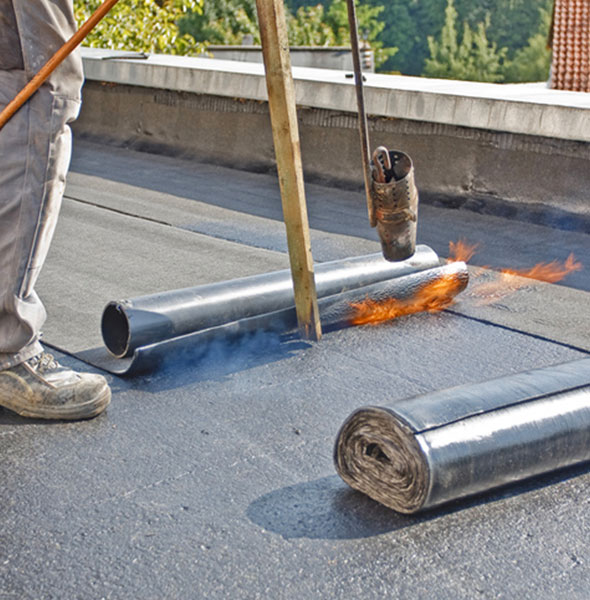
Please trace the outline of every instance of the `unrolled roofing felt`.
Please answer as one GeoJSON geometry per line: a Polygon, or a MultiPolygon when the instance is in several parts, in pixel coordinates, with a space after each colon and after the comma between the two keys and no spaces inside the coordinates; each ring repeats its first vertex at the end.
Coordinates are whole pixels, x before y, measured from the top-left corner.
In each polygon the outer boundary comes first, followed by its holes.
{"type": "MultiPolygon", "coordinates": [[[[131,217],[79,203],[69,203],[60,223],[62,231],[72,230],[71,235],[60,235],[56,249],[63,256],[77,257],[54,272],[59,276],[48,279],[43,294],[54,308],[44,338],[48,344],[114,373],[126,373],[135,359],[117,363],[105,349],[100,334],[100,316],[106,304],[116,298],[135,297],[187,287],[191,284],[233,280],[240,275],[259,275],[256,270],[273,271],[272,266],[286,266],[287,256],[272,251],[240,245],[157,223],[131,217]],[[85,232],[83,245],[73,231],[84,221],[85,232]],[[74,311],[71,307],[71,297],[78,298],[74,311]],[[223,267],[219,267],[218,256],[224,256],[223,267]],[[216,265],[216,272],[210,272],[210,264],[216,265]]],[[[392,276],[435,266],[439,261],[437,254],[422,246],[416,256],[405,263],[389,263],[378,257],[392,276]]],[[[221,331],[199,335],[202,343],[208,335],[233,335],[234,329],[224,322],[216,321],[221,331]]],[[[148,341],[143,356],[150,365],[156,362],[153,344],[148,341]]],[[[172,336],[177,341],[166,340],[166,344],[189,343],[186,338],[179,342],[180,337],[195,333],[194,328],[172,336]]],[[[381,276],[373,279],[358,279],[364,285],[379,280],[381,276]]],[[[164,346],[157,349],[157,356],[172,349],[164,346]]],[[[289,307],[282,305],[271,307],[270,311],[289,307]]],[[[200,332],[208,328],[206,324],[196,329],[200,332]]],[[[145,368],[145,361],[134,365],[145,368]]]]}

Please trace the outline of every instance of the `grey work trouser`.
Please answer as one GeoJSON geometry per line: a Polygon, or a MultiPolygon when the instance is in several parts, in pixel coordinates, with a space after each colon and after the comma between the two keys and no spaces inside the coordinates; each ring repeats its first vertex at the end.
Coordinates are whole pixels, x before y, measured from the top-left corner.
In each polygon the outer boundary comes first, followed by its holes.
{"type": "MultiPolygon", "coordinates": [[[[48,251],[60,208],[71,151],[71,133],[67,123],[75,119],[79,111],[81,86],[83,79],[80,57],[76,53],[64,61],[35,95],[0,131],[0,370],[24,361],[41,351],[39,335],[47,313],[33,289],[48,251]]],[[[4,108],[53,54],[76,31],[71,0],[0,0],[0,109],[4,108]]]]}

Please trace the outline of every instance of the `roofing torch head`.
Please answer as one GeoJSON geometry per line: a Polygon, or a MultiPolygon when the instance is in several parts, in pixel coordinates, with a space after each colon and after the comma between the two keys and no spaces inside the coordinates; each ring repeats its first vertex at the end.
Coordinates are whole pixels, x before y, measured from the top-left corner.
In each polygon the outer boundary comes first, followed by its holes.
{"type": "Polygon", "coordinates": [[[389,261],[400,261],[408,258],[414,254],[416,245],[418,201],[418,191],[415,184],[413,163],[410,157],[406,154],[397,150],[389,151],[381,145],[375,150],[371,164],[371,195],[372,208],[371,226],[376,227],[381,243],[384,258],[389,261]]]}

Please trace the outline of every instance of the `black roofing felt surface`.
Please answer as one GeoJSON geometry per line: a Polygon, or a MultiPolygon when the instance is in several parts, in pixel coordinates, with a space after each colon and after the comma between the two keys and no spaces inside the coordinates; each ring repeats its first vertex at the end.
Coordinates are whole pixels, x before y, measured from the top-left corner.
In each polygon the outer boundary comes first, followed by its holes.
{"type": "MultiPolygon", "coordinates": [[[[415,517],[402,517],[347,488],[332,468],[332,445],[341,422],[357,407],[584,357],[585,353],[563,345],[576,336],[582,347],[585,337],[580,331],[588,292],[544,284],[531,287],[478,319],[477,307],[466,298],[447,313],[413,316],[390,324],[334,331],[315,344],[255,335],[239,347],[220,347],[196,363],[189,355],[144,378],[111,378],[114,399],[106,414],[90,422],[49,424],[27,421],[0,410],[0,598],[362,598],[587,597],[590,521],[588,466],[546,476],[415,517]],[[569,311],[556,342],[549,323],[565,303],[569,311]],[[546,297],[530,314],[522,310],[525,298],[546,297]]],[[[272,176],[246,174],[79,143],[58,233],[39,286],[50,313],[45,335],[48,343],[85,344],[97,342],[97,312],[111,296],[130,295],[232,277],[286,267],[286,257],[279,246],[280,223],[274,213],[278,196],[272,176]],[[171,191],[157,191],[155,163],[171,191]],[[238,210],[241,188],[254,208],[238,210]]],[[[440,249],[449,240],[477,230],[487,244],[489,256],[503,262],[508,255],[525,264],[567,256],[569,248],[590,256],[590,236],[561,232],[564,256],[545,256],[546,247],[559,244],[553,230],[455,211],[427,208],[422,214],[422,240],[440,249]],[[495,236],[490,224],[502,224],[495,236]]],[[[352,191],[340,194],[313,185],[310,192],[314,247],[317,261],[376,251],[361,205],[354,205],[352,191]],[[360,237],[351,234],[357,222],[360,237]]],[[[588,289],[588,272],[577,280],[579,288],[588,289]]],[[[66,365],[85,367],[73,358],[63,356],[66,365]]]]}

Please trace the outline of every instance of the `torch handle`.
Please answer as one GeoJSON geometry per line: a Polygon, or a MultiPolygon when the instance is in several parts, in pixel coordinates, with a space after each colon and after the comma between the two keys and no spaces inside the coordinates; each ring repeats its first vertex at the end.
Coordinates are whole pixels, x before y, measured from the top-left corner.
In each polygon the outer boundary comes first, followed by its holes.
{"type": "Polygon", "coordinates": [[[356,13],[355,0],[347,0],[348,18],[349,22],[351,46],[354,71],[358,110],[359,130],[363,170],[365,188],[370,226],[376,227],[376,220],[371,193],[371,174],[368,124],[365,103],[359,39],[358,30],[358,23],[356,13]]]}
{"type": "Polygon", "coordinates": [[[3,110],[0,114],[0,131],[12,117],[33,95],[64,60],[84,39],[91,31],[104,17],[119,0],[105,0],[103,3],[93,14],[67,42],[60,48],[54,54],[31,80],[3,110]]]}

